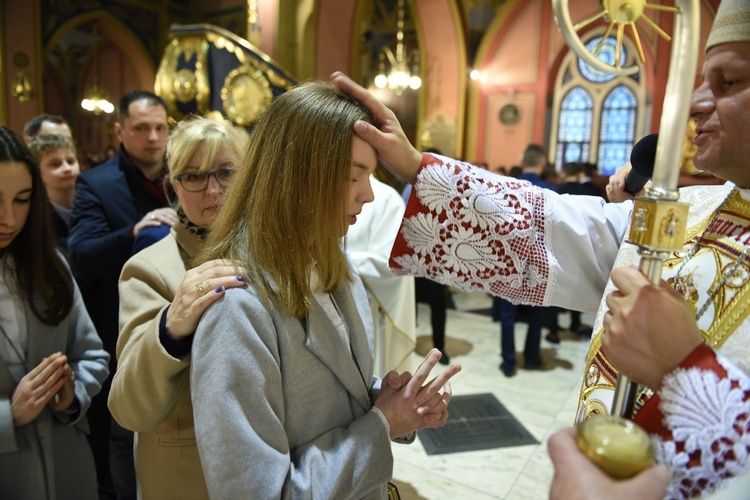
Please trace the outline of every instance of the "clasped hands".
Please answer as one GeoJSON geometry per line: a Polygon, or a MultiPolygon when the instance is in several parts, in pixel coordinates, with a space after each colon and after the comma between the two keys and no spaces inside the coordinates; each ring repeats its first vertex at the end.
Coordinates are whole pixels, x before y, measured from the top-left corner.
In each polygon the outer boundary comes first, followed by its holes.
{"type": "Polygon", "coordinates": [[[67,357],[58,351],[46,358],[22,378],[11,397],[11,409],[14,425],[18,427],[29,423],[36,419],[47,405],[54,411],[62,411],[67,409],[73,404],[75,397],[75,375],[67,361],[67,357]]]}
{"type": "Polygon", "coordinates": [[[428,427],[442,427],[448,418],[448,407],[452,394],[449,380],[462,369],[459,363],[452,364],[435,377],[425,382],[441,356],[440,351],[432,348],[413,376],[407,371],[400,374],[391,370],[383,380],[380,394],[374,404],[382,412],[389,424],[391,439],[407,435],[417,430],[428,427]]]}

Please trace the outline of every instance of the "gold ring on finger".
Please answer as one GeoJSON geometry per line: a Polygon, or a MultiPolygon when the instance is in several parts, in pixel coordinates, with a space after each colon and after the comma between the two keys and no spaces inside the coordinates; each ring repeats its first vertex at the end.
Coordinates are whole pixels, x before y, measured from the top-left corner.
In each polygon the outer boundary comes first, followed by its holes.
{"type": "Polygon", "coordinates": [[[195,287],[198,292],[200,296],[204,296],[206,293],[203,289],[203,283],[198,283],[200,284],[196,284],[195,287]]]}

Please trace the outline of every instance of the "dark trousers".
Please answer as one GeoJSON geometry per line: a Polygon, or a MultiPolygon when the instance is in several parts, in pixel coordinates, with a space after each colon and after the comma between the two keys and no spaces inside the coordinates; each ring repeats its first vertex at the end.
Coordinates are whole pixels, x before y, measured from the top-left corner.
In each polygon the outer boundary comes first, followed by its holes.
{"type": "Polygon", "coordinates": [[[116,498],[112,484],[109,466],[109,447],[110,415],[107,406],[107,394],[109,390],[110,380],[107,380],[100,393],[93,398],[87,414],[90,428],[90,432],[88,436],[89,443],[92,449],[97,473],[97,478],[99,489],[99,495],[101,499],[112,499],[116,498]]]}
{"type": "Polygon", "coordinates": [[[100,393],[92,399],[91,405],[87,413],[90,427],[89,441],[94,457],[97,473],[100,499],[137,500],[133,445],[133,432],[124,429],[112,418],[107,406],[107,402],[111,381],[109,377],[105,382],[100,393]]]}
{"type": "Polygon", "coordinates": [[[576,311],[570,310],[571,323],[570,324],[569,330],[574,333],[578,332],[582,325],[581,318],[581,311],[576,311]]]}
{"type": "Polygon", "coordinates": [[[535,310],[541,311],[543,318],[543,327],[549,329],[550,335],[554,337],[558,337],[560,328],[558,324],[558,316],[561,309],[558,307],[551,306],[553,307],[533,307],[534,311],[535,310]]]}
{"type": "Polygon", "coordinates": [[[426,278],[418,277],[415,280],[415,293],[416,301],[428,304],[431,311],[431,319],[432,335],[434,347],[444,353],[445,343],[446,308],[445,285],[433,281],[426,278]]]}
{"type": "Polygon", "coordinates": [[[118,500],[137,500],[136,478],[134,464],[134,433],[122,427],[112,418],[111,423],[109,441],[109,451],[110,469],[113,486],[118,500]]]}
{"type": "MultiPolygon", "coordinates": [[[[502,298],[493,297],[493,308],[497,312],[501,328],[500,342],[501,356],[505,365],[511,368],[516,366],[516,353],[514,331],[518,310],[518,306],[502,298]]],[[[525,341],[524,356],[527,363],[530,361],[534,362],[540,358],[540,347],[542,326],[546,316],[545,308],[528,306],[528,328],[525,341]]]]}

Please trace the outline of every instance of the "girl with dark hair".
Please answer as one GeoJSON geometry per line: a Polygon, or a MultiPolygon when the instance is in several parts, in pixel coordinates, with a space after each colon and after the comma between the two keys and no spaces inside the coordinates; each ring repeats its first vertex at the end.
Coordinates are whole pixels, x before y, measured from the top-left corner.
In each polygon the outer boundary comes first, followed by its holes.
{"type": "Polygon", "coordinates": [[[108,356],[90,320],[66,262],[54,248],[47,198],[38,168],[29,151],[20,138],[8,128],[0,125],[0,233],[0,498],[97,498],[96,474],[90,449],[86,439],[88,426],[85,415],[92,397],[98,393],[108,372],[108,356]]]}

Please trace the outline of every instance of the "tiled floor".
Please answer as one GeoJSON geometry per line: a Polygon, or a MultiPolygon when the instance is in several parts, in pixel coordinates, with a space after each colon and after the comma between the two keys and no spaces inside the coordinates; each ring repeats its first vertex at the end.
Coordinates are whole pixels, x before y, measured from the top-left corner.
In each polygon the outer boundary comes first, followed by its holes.
{"type": "MultiPolygon", "coordinates": [[[[534,436],[541,444],[427,456],[418,438],[412,445],[394,445],[394,478],[404,500],[421,499],[546,499],[552,476],[552,467],[546,451],[546,438],[559,429],[573,424],[579,389],[588,343],[564,334],[560,349],[554,351],[546,341],[542,341],[542,355],[544,362],[542,369],[531,371],[520,369],[514,377],[506,378],[499,370],[499,325],[486,315],[469,312],[489,308],[492,300],[485,294],[452,293],[456,309],[448,311],[446,349],[452,360],[462,364],[464,370],[453,378],[453,395],[492,393],[534,436]]],[[[418,304],[417,351],[423,355],[431,348],[429,307],[418,304]]],[[[527,324],[519,322],[516,327],[516,346],[522,350],[527,324]]],[[[559,323],[565,327],[569,321],[568,314],[562,314],[559,323]]],[[[593,318],[583,314],[583,322],[590,324],[593,318]]]]}

